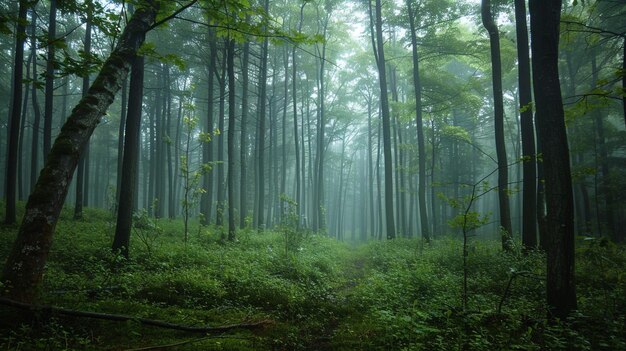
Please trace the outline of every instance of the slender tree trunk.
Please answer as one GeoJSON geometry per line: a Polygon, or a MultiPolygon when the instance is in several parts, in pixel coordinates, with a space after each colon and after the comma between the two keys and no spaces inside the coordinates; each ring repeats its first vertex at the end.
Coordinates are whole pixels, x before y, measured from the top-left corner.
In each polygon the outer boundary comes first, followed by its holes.
{"type": "MultiPolygon", "coordinates": [[[[260,61],[259,90],[258,112],[259,124],[257,139],[257,181],[257,201],[258,205],[255,222],[258,229],[262,230],[264,226],[265,187],[265,175],[264,170],[265,166],[264,153],[265,155],[266,104],[267,72],[268,40],[266,37],[262,44],[260,61]]],[[[268,12],[269,4],[269,0],[265,0],[264,5],[265,11],[268,12]]]]}
{"type": "MultiPolygon", "coordinates": [[[[25,130],[27,114],[27,109],[30,89],[25,89],[24,96],[23,105],[21,108],[21,116],[18,149],[17,179],[18,193],[18,200],[25,200],[24,187],[25,174],[24,165],[24,148],[25,130]]],[[[35,53],[31,49],[31,53],[27,61],[26,68],[26,79],[31,79],[30,71],[31,65],[30,63],[35,53]]],[[[30,192],[29,190],[26,195],[30,192]]]]}
{"type": "Polygon", "coordinates": [[[368,118],[368,149],[367,153],[368,171],[368,178],[369,208],[370,236],[374,235],[376,231],[375,228],[375,220],[376,216],[375,214],[374,191],[374,179],[373,156],[372,125],[371,121],[372,119],[372,96],[370,95],[367,100],[368,118]]]}
{"type": "MultiPolygon", "coordinates": [[[[214,31],[210,28],[208,37],[210,54],[209,58],[208,77],[208,96],[206,133],[213,133],[214,129],[214,115],[213,111],[214,99],[214,79],[217,67],[217,54],[216,39],[214,31]]],[[[205,191],[202,195],[201,199],[200,210],[203,215],[203,224],[205,225],[211,222],[212,215],[211,211],[213,195],[213,172],[208,172],[203,175],[203,188],[205,191]]],[[[203,163],[212,165],[213,159],[213,142],[203,143],[203,163]]],[[[182,96],[181,101],[182,104],[182,96]]]]}
{"type": "Polygon", "coordinates": [[[228,93],[228,102],[229,108],[228,117],[229,121],[228,126],[228,203],[228,224],[229,222],[228,237],[228,241],[234,241],[236,237],[235,210],[235,198],[234,194],[235,182],[235,130],[235,92],[234,55],[235,42],[232,38],[228,40],[227,59],[228,81],[229,92],[228,93]]]}
{"type": "MultiPolygon", "coordinates": [[[[620,238],[620,228],[616,228],[614,209],[615,205],[614,201],[613,190],[611,186],[609,165],[608,162],[608,155],[604,132],[604,124],[602,119],[601,110],[595,109],[592,113],[596,129],[596,133],[598,149],[598,154],[600,161],[600,169],[602,173],[601,190],[604,194],[605,204],[604,211],[606,218],[607,229],[608,229],[612,239],[617,242],[620,238]]],[[[595,90],[598,80],[598,69],[596,61],[596,48],[591,48],[592,78],[592,84],[591,88],[595,90]]]]}
{"type": "Polygon", "coordinates": [[[520,124],[522,143],[523,169],[522,230],[522,244],[525,249],[531,249],[537,247],[537,226],[536,159],[533,114],[531,105],[532,97],[531,93],[530,64],[528,45],[528,33],[526,19],[526,13],[525,0],[515,0],[515,11],[517,43],[519,91],[521,118],[520,124]]]}
{"type": "MultiPolygon", "coordinates": [[[[283,107],[281,128],[282,126],[281,141],[282,148],[281,153],[281,166],[280,189],[280,196],[286,195],[287,159],[287,147],[286,143],[287,137],[287,110],[288,106],[289,70],[289,55],[286,47],[285,46],[283,55],[284,63],[284,86],[283,107]]],[[[285,202],[279,199],[280,212],[278,217],[282,220],[285,214],[285,202]]]]}
{"type": "Polygon", "coordinates": [[[216,218],[216,226],[224,226],[225,187],[225,166],[224,142],[225,136],[222,134],[225,130],[225,106],[227,77],[226,76],[226,58],[227,55],[226,40],[222,52],[222,60],[220,80],[219,97],[218,128],[220,131],[220,135],[217,140],[218,144],[217,157],[217,195],[216,218]]]}
{"type": "Polygon", "coordinates": [[[382,26],[382,9],[381,0],[376,0],[375,13],[376,11],[376,48],[378,60],[378,67],[381,103],[383,138],[384,169],[385,177],[385,194],[386,234],[388,239],[394,239],[396,235],[394,220],[393,197],[393,170],[391,150],[391,137],[390,118],[385,63],[384,44],[382,26]]]}
{"type": "Polygon", "coordinates": [[[31,144],[31,154],[30,177],[30,189],[34,189],[38,174],[39,168],[39,137],[41,117],[41,112],[37,95],[38,78],[37,67],[37,57],[36,53],[37,47],[36,30],[37,20],[37,16],[34,9],[32,13],[31,34],[31,50],[35,50],[32,56],[32,74],[31,95],[33,111],[33,124],[31,144]]]}
{"type": "Polygon", "coordinates": [[[419,218],[422,237],[424,241],[429,242],[430,238],[429,222],[427,217],[426,204],[426,159],[424,135],[423,129],[422,94],[422,87],[419,69],[419,57],[417,49],[417,40],[415,24],[415,17],[417,14],[413,12],[412,5],[412,0],[407,0],[407,6],[409,13],[409,20],[411,35],[412,56],[413,64],[413,80],[415,96],[416,118],[418,149],[418,194],[419,218]]]}
{"type": "Polygon", "coordinates": [[[530,0],[529,7],[531,22],[531,38],[533,73],[533,81],[543,83],[534,85],[537,129],[542,151],[545,180],[546,217],[541,219],[544,223],[540,228],[544,233],[547,256],[547,301],[551,318],[565,319],[572,310],[576,309],[576,295],[574,279],[574,238],[572,186],[568,147],[558,70],[559,24],[562,4],[560,0],[530,0]]]}
{"type": "Polygon", "coordinates": [[[512,251],[512,228],[510,216],[510,207],[508,191],[508,164],[506,150],[506,145],[504,135],[504,111],[502,85],[502,79],[499,34],[498,29],[492,17],[490,0],[482,0],[481,12],[483,24],[489,34],[491,50],[492,74],[492,79],[494,99],[494,117],[495,131],[496,149],[498,164],[498,193],[502,246],[504,251],[512,251]]]}
{"type": "Polygon", "coordinates": [[[49,153],[51,146],[51,136],[53,112],[54,74],[55,51],[56,29],[57,0],[50,0],[50,7],[48,27],[47,57],[46,66],[45,94],[44,113],[43,147],[44,163],[47,159],[47,154],[49,153]]]}
{"type": "Polygon", "coordinates": [[[22,80],[23,76],[24,44],[26,35],[26,17],[28,8],[33,5],[29,1],[25,0],[19,0],[18,19],[15,34],[16,35],[13,71],[13,91],[7,141],[7,164],[5,182],[6,209],[5,214],[5,224],[12,224],[16,222],[16,193],[18,142],[19,137],[23,84],[22,80]]]}
{"type": "Polygon", "coordinates": [[[26,211],[15,242],[5,265],[1,280],[4,284],[3,295],[14,300],[31,303],[35,297],[42,278],[46,261],[52,242],[55,227],[74,171],[77,165],[80,154],[100,119],[112,102],[130,68],[130,63],[142,42],[146,32],[154,21],[157,10],[154,6],[146,6],[136,11],[122,33],[117,45],[107,60],[87,94],[73,110],[52,148],[45,166],[26,205],[26,211]]]}
{"type": "Polygon", "coordinates": [[[249,50],[250,44],[247,40],[243,45],[242,71],[242,85],[241,112],[240,163],[240,206],[239,210],[240,216],[240,221],[239,225],[241,229],[244,229],[246,225],[247,209],[247,169],[246,165],[247,161],[248,146],[247,139],[247,118],[249,109],[248,102],[249,76],[249,50]]]}
{"type": "MultiPolygon", "coordinates": [[[[128,80],[124,80],[122,84],[121,97],[121,101],[120,122],[118,132],[118,146],[117,165],[116,206],[116,210],[119,206],[120,196],[122,177],[124,145],[125,132],[126,118],[127,109],[128,87],[128,80]]],[[[135,194],[136,197],[139,194],[135,194]]]]}
{"type": "MultiPolygon", "coordinates": [[[[74,212],[74,219],[81,219],[83,216],[83,208],[85,197],[84,190],[87,183],[89,142],[87,141],[86,147],[82,150],[76,177],[76,192],[74,212]]],[[[88,55],[91,51],[91,34],[92,30],[91,11],[91,5],[88,5],[88,9],[84,42],[84,46],[83,50],[88,55]]],[[[89,84],[89,74],[85,73],[82,80],[82,92],[84,98],[88,92],[89,84]]]]}
{"type": "MultiPolygon", "coordinates": [[[[294,44],[291,51],[292,63],[292,94],[293,116],[293,129],[295,154],[295,171],[294,171],[296,187],[295,201],[296,205],[295,213],[299,216],[296,225],[299,229],[303,212],[302,211],[302,205],[304,202],[301,197],[300,158],[297,110],[297,80],[296,82],[297,72],[296,47],[294,44]]],[[[300,16],[298,24],[298,32],[300,32],[302,27],[304,6],[305,7],[307,3],[303,2],[300,8],[300,16]]],[[[286,95],[284,99],[287,99],[286,95]]]]}

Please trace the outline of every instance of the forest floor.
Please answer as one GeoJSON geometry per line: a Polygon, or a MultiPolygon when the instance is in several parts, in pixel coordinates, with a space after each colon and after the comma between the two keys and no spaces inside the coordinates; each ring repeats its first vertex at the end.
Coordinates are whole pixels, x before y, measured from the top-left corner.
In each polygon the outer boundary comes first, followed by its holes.
{"type": "MultiPolygon", "coordinates": [[[[110,212],[87,209],[83,220],[71,220],[71,210],[63,211],[37,303],[75,310],[124,315],[188,326],[262,325],[212,333],[183,331],[142,325],[139,320],[115,321],[63,315],[47,309],[26,313],[13,307],[0,305],[0,350],[461,350],[626,350],[626,254],[624,248],[598,238],[581,238],[577,245],[577,278],[579,310],[568,320],[548,325],[544,300],[545,258],[541,252],[503,254],[497,242],[472,238],[468,260],[468,309],[461,308],[463,268],[460,239],[441,236],[428,245],[416,239],[351,244],[285,227],[272,232],[239,231],[237,243],[222,243],[217,228],[194,226],[189,242],[184,244],[181,221],[153,220],[144,214],[136,217],[129,261],[110,253],[114,222],[110,212]]],[[[0,260],[5,261],[17,230],[17,226],[1,226],[0,231],[0,260]]]]}

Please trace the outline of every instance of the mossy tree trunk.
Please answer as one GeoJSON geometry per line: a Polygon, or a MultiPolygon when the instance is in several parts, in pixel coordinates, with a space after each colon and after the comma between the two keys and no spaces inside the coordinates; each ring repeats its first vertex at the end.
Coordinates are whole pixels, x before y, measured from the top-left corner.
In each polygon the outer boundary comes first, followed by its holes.
{"type": "Polygon", "coordinates": [[[3,296],[23,302],[32,302],[36,295],[38,287],[42,279],[45,264],[52,242],[54,230],[67,193],[70,182],[82,151],[99,121],[113,101],[130,69],[131,63],[146,33],[154,22],[157,10],[156,6],[145,6],[135,13],[124,30],[116,47],[107,60],[87,93],[73,110],[54,143],[45,165],[27,202],[25,214],[16,239],[3,271],[1,280],[4,284],[3,296]]]}

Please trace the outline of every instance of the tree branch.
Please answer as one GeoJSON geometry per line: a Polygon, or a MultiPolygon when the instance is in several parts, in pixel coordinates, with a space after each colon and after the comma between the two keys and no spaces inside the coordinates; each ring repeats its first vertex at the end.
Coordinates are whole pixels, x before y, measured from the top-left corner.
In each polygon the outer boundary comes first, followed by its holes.
{"type": "Polygon", "coordinates": [[[268,325],[274,323],[269,320],[263,320],[258,322],[234,324],[214,327],[204,326],[190,326],[171,323],[163,321],[125,315],[102,313],[76,310],[68,309],[46,305],[37,305],[20,302],[6,298],[0,297],[0,304],[24,310],[33,311],[39,311],[77,317],[116,321],[135,321],[144,325],[196,333],[221,333],[233,330],[243,329],[250,330],[261,329],[268,325]]]}

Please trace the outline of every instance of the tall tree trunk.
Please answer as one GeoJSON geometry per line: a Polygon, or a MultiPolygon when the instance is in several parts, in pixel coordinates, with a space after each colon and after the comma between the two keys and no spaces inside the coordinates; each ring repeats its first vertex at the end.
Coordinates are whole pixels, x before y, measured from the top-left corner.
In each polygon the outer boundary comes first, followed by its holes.
{"type": "MultiPolygon", "coordinates": [[[[217,62],[217,55],[216,38],[213,29],[209,29],[208,37],[210,54],[209,55],[208,80],[208,94],[207,117],[206,133],[213,133],[214,129],[214,113],[213,109],[214,101],[214,79],[216,74],[217,62]]],[[[202,218],[204,226],[211,222],[211,213],[213,194],[213,172],[206,172],[203,176],[203,188],[205,191],[201,196],[200,210],[203,215],[202,218]]],[[[203,164],[212,164],[213,160],[213,142],[203,143],[203,164]]],[[[182,96],[181,101],[182,104],[182,96]]]]}
{"type": "Polygon", "coordinates": [[[572,184],[567,139],[558,70],[559,27],[561,7],[561,0],[530,0],[529,7],[531,22],[531,38],[533,73],[533,81],[542,83],[534,85],[534,94],[536,102],[536,124],[542,151],[545,181],[546,217],[541,219],[544,223],[540,228],[544,233],[547,256],[547,301],[551,318],[559,318],[563,320],[576,308],[576,296],[574,278],[574,236],[572,184]]]}
{"type": "Polygon", "coordinates": [[[234,194],[235,182],[235,128],[235,92],[234,55],[235,42],[233,38],[228,40],[227,59],[228,81],[228,86],[229,90],[228,95],[228,103],[229,107],[228,116],[229,121],[228,126],[228,183],[228,221],[229,225],[228,232],[228,241],[234,241],[236,237],[235,210],[235,198],[234,194]]]}
{"type": "Polygon", "coordinates": [[[388,239],[394,239],[396,236],[394,220],[393,197],[393,170],[391,150],[391,134],[389,104],[385,64],[384,43],[382,25],[382,9],[381,0],[375,0],[376,4],[375,8],[376,16],[375,26],[377,39],[375,49],[377,53],[378,61],[378,69],[380,90],[383,137],[383,144],[385,183],[385,200],[386,234],[388,239]]]}
{"type": "Polygon", "coordinates": [[[248,103],[249,75],[249,50],[250,44],[247,40],[243,45],[242,71],[241,125],[240,150],[240,206],[239,210],[240,214],[240,228],[244,229],[246,225],[247,209],[247,180],[247,166],[246,168],[248,148],[247,121],[249,108],[248,103]]]}
{"type": "MultiPolygon", "coordinates": [[[[21,108],[21,116],[18,149],[17,180],[17,184],[18,200],[25,200],[24,187],[24,178],[25,173],[24,166],[24,148],[25,130],[28,106],[29,94],[30,90],[26,89],[24,93],[24,98],[23,105],[21,108]]],[[[26,68],[26,79],[31,79],[30,70],[31,66],[30,62],[35,54],[35,52],[31,50],[31,53],[27,61],[26,68]]],[[[28,195],[28,191],[26,195],[28,195]]]]}
{"type": "MultiPolygon", "coordinates": [[[[299,228],[301,221],[302,213],[302,205],[304,202],[301,197],[300,156],[299,143],[297,109],[297,69],[296,50],[296,46],[294,45],[291,52],[292,62],[292,94],[293,116],[293,129],[295,154],[295,172],[294,170],[296,187],[295,202],[296,206],[295,213],[299,216],[296,225],[299,228]]],[[[300,8],[300,16],[298,24],[298,32],[300,32],[302,28],[304,6],[305,7],[308,2],[303,2],[300,8]]]]}
{"type": "Polygon", "coordinates": [[[525,249],[534,249],[537,245],[537,226],[536,159],[533,117],[533,110],[531,106],[532,96],[531,92],[530,63],[528,44],[528,33],[526,19],[526,13],[525,0],[515,0],[515,12],[517,44],[519,89],[520,109],[520,119],[522,146],[523,167],[522,212],[522,244],[525,249]]]}
{"type": "Polygon", "coordinates": [[[374,191],[374,178],[373,157],[372,124],[371,122],[372,118],[372,97],[373,96],[369,95],[367,100],[368,120],[368,152],[367,150],[368,192],[369,197],[368,199],[369,207],[370,237],[376,232],[375,227],[375,220],[376,216],[375,214],[374,191]]]}
{"type": "MultiPolygon", "coordinates": [[[[256,153],[257,157],[257,198],[256,224],[258,229],[263,229],[264,220],[263,216],[265,203],[265,175],[264,171],[265,165],[264,157],[265,151],[266,107],[267,70],[268,40],[266,37],[262,44],[260,61],[259,90],[258,112],[259,126],[257,132],[257,149],[256,153]]],[[[268,12],[269,4],[269,0],[265,0],[264,5],[265,11],[268,12]]]]}
{"type": "Polygon", "coordinates": [[[510,216],[510,208],[508,192],[508,166],[504,133],[504,108],[503,103],[502,80],[499,35],[498,29],[492,17],[490,0],[482,0],[481,9],[482,21],[485,28],[489,33],[491,53],[493,93],[494,97],[494,117],[496,149],[498,165],[498,193],[502,247],[504,251],[512,251],[512,228],[510,216]]]}
{"type": "Polygon", "coordinates": [[[412,0],[406,0],[409,14],[409,20],[411,35],[412,56],[413,64],[413,80],[415,96],[416,118],[418,149],[418,194],[419,218],[422,237],[424,241],[429,242],[430,238],[429,222],[427,217],[426,204],[426,160],[424,134],[423,129],[422,94],[422,87],[419,69],[419,57],[417,49],[417,40],[415,24],[415,16],[417,15],[412,8],[412,0]]]}
{"type": "Polygon", "coordinates": [[[31,95],[33,111],[33,124],[31,144],[31,154],[30,177],[30,190],[34,189],[39,169],[39,137],[41,117],[41,112],[37,95],[38,78],[37,67],[37,56],[36,52],[37,48],[36,30],[37,20],[37,15],[34,9],[32,13],[31,34],[31,50],[35,51],[32,57],[32,74],[31,95]]]}
{"type": "MultiPolygon", "coordinates": [[[[217,141],[218,145],[217,156],[217,195],[216,218],[216,226],[223,226],[224,222],[225,190],[225,166],[224,162],[225,158],[224,149],[224,142],[225,136],[220,134],[217,141]]],[[[219,97],[218,128],[221,134],[225,131],[225,106],[227,77],[226,76],[226,59],[227,53],[226,42],[225,40],[222,52],[222,60],[220,80],[219,97]]]]}
{"type": "Polygon", "coordinates": [[[176,216],[176,207],[175,186],[176,182],[174,176],[175,160],[172,159],[172,146],[173,142],[171,125],[172,115],[172,85],[173,83],[171,77],[169,65],[164,65],[165,84],[166,92],[166,122],[165,131],[167,139],[165,146],[166,150],[168,182],[168,217],[173,220],[176,216]]]}
{"type": "Polygon", "coordinates": [[[43,150],[44,164],[47,159],[47,154],[49,153],[51,146],[51,136],[53,112],[54,74],[56,27],[57,5],[57,0],[50,0],[50,7],[48,27],[47,57],[46,66],[45,92],[44,113],[43,146],[43,150]]]}
{"type": "MultiPolygon", "coordinates": [[[[87,140],[86,145],[82,150],[76,177],[76,192],[74,212],[74,219],[81,219],[83,216],[83,208],[85,197],[85,186],[88,181],[88,165],[89,141],[87,140]]],[[[88,3],[88,10],[86,22],[86,27],[83,50],[88,56],[91,51],[91,40],[92,24],[91,3],[88,3]]],[[[82,94],[85,98],[89,88],[89,73],[85,73],[82,79],[82,94]]]]}
{"type": "Polygon", "coordinates": [[[31,302],[35,297],[42,278],[46,261],[52,242],[54,230],[73,174],[81,152],[99,121],[113,101],[130,69],[130,64],[137,50],[142,43],[146,32],[154,21],[157,10],[154,6],[146,6],[136,11],[122,33],[117,45],[103,66],[92,86],[72,112],[53,146],[35,187],[27,203],[24,217],[15,242],[5,265],[1,280],[4,284],[3,295],[9,298],[24,302],[31,302]]]}
{"type": "MultiPolygon", "coordinates": [[[[116,210],[119,206],[122,176],[123,163],[124,143],[125,134],[126,116],[127,111],[128,85],[128,80],[126,79],[122,82],[121,99],[120,122],[118,132],[118,146],[117,165],[116,206],[116,210]]],[[[136,197],[138,194],[135,194],[136,197]]]]}
{"type": "Polygon", "coordinates": [[[12,224],[16,222],[16,192],[18,144],[20,125],[21,109],[23,86],[23,74],[24,44],[26,36],[26,17],[28,8],[33,5],[29,1],[25,0],[19,0],[19,6],[17,24],[15,34],[15,50],[13,70],[13,76],[12,99],[7,141],[7,162],[5,182],[6,209],[5,214],[5,224],[12,224]]]}
{"type": "MultiPolygon", "coordinates": [[[[286,187],[287,163],[287,147],[286,143],[287,137],[287,110],[288,106],[289,68],[289,55],[286,47],[285,46],[283,55],[284,63],[284,86],[283,107],[281,129],[282,127],[281,140],[282,149],[281,152],[281,166],[280,189],[280,196],[286,195],[286,187]]],[[[279,204],[280,210],[279,217],[281,221],[285,214],[285,202],[279,199],[279,204]]]]}
{"type": "MultiPolygon", "coordinates": [[[[616,227],[614,209],[615,205],[614,200],[608,161],[608,155],[604,132],[604,123],[603,123],[601,111],[596,108],[592,113],[596,129],[596,133],[598,149],[598,154],[600,161],[600,169],[602,173],[601,190],[604,194],[605,203],[604,210],[606,218],[607,230],[608,228],[611,238],[615,241],[619,241],[621,236],[619,232],[621,229],[616,227]]],[[[598,81],[598,69],[596,59],[596,50],[594,46],[591,50],[592,76],[592,84],[591,89],[595,89],[598,81]]],[[[598,201],[597,196],[595,201],[598,201]]]]}

